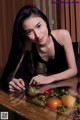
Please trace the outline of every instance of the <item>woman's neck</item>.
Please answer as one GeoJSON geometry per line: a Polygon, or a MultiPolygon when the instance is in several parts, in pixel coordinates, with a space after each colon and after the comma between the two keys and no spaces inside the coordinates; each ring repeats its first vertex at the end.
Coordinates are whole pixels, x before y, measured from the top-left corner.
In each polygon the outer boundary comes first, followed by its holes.
{"type": "Polygon", "coordinates": [[[51,58],[53,58],[54,55],[55,57],[54,43],[53,45],[52,37],[50,35],[45,45],[43,46],[36,46],[38,52],[42,59],[46,60],[46,61],[51,58]]]}
{"type": "Polygon", "coordinates": [[[49,36],[45,44],[43,45],[36,45],[37,50],[40,51],[46,52],[46,49],[47,51],[50,47],[52,42],[51,37],[52,36],[49,36]]]}

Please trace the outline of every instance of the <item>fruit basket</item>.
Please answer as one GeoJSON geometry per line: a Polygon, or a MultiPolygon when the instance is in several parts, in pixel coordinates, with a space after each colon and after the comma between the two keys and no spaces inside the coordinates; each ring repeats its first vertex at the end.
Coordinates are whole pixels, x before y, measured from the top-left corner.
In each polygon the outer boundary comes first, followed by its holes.
{"type": "Polygon", "coordinates": [[[49,109],[49,110],[54,111],[58,113],[70,116],[73,120],[80,120],[80,98],[77,90],[75,93],[74,91],[70,91],[68,88],[68,87],[53,88],[47,90],[46,89],[44,93],[43,91],[42,93],[41,88],[40,86],[28,86],[26,90],[26,100],[36,105],[49,109]]]}

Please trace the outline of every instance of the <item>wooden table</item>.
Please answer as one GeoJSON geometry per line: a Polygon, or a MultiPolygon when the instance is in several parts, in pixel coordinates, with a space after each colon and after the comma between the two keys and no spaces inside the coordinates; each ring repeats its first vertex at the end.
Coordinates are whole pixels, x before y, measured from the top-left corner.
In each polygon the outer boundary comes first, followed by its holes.
{"type": "MultiPolygon", "coordinates": [[[[4,111],[8,111],[9,115],[9,120],[27,120],[27,119],[34,120],[71,120],[73,119],[68,116],[63,115],[59,114],[54,111],[52,111],[48,109],[40,107],[26,101],[26,97],[25,94],[16,95],[7,93],[3,92],[5,91],[0,90],[0,112],[4,111]],[[17,118],[18,116],[18,119],[17,118]]],[[[77,85],[77,80],[80,79],[80,78],[73,78],[68,80],[62,81],[61,80],[61,84],[56,83],[58,87],[59,86],[66,86],[68,83],[70,87],[71,85],[71,89],[75,89],[77,85]]]]}

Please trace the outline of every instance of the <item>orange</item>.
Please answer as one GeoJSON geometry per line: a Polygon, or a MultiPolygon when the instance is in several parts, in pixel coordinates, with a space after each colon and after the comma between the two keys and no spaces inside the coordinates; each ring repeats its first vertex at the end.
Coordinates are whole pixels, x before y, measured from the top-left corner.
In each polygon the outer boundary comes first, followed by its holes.
{"type": "Polygon", "coordinates": [[[62,106],[62,101],[58,98],[49,98],[47,101],[47,106],[52,109],[55,110],[57,110],[59,106],[62,106]]]}
{"type": "Polygon", "coordinates": [[[72,108],[75,106],[76,98],[70,95],[64,95],[61,100],[62,100],[62,103],[67,106],[67,107],[72,108]]]}

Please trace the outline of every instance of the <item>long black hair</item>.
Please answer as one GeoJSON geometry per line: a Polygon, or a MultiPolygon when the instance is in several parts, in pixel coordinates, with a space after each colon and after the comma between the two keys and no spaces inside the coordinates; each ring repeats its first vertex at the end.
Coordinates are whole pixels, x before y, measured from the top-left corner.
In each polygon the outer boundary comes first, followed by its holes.
{"type": "Polygon", "coordinates": [[[7,64],[6,65],[5,69],[2,76],[1,80],[5,85],[6,83],[6,82],[12,72],[15,70],[18,63],[23,53],[25,48],[26,36],[24,32],[24,30],[22,26],[24,20],[34,14],[35,15],[40,17],[46,22],[48,30],[48,33],[49,35],[51,31],[50,30],[49,23],[47,18],[45,14],[44,14],[37,8],[31,5],[27,5],[27,6],[22,7],[18,13],[15,20],[13,28],[12,43],[10,52],[7,64]]]}

